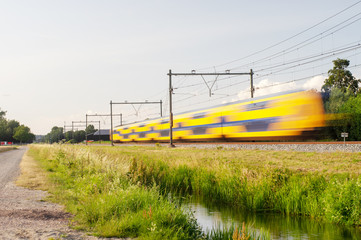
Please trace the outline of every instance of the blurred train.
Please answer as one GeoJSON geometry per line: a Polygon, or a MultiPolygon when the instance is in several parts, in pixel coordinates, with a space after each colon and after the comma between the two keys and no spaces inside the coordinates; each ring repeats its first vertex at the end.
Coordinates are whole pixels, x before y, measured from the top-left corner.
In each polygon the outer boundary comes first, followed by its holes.
{"type": "MultiPolygon", "coordinates": [[[[173,137],[174,141],[212,141],[227,140],[232,141],[247,140],[273,140],[294,139],[312,134],[317,130],[325,126],[325,119],[323,106],[321,98],[319,94],[313,91],[295,91],[277,94],[229,103],[205,109],[173,115],[173,137]]],[[[113,142],[128,142],[132,141],[141,142],[152,141],[161,142],[170,141],[169,132],[170,125],[168,116],[166,117],[115,127],[113,131],[113,142]]]]}

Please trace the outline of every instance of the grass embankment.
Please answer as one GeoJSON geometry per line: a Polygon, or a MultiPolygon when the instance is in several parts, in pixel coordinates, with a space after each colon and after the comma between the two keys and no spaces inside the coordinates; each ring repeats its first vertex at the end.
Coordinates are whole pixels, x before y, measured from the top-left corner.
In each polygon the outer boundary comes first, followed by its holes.
{"type": "Polygon", "coordinates": [[[154,181],[162,190],[184,192],[199,195],[217,202],[232,205],[254,211],[271,211],[297,215],[303,215],[345,225],[361,225],[361,153],[311,153],[293,152],[230,150],[164,149],[150,149],[146,151],[136,148],[122,148],[121,153],[134,156],[130,169],[130,175],[139,182],[146,185],[151,185],[154,181]]]}
{"type": "Polygon", "coordinates": [[[32,145],[29,152],[34,158],[40,160],[41,166],[48,171],[48,175],[55,187],[48,188],[53,195],[54,200],[65,205],[68,211],[75,215],[74,221],[78,228],[91,231],[98,235],[106,237],[132,237],[142,239],[229,239],[231,235],[236,239],[242,239],[251,234],[244,232],[246,228],[220,230],[204,236],[191,213],[183,211],[179,204],[169,197],[160,194],[160,187],[154,182],[148,182],[144,181],[145,185],[141,184],[135,172],[131,170],[134,165],[134,158],[140,158],[138,163],[145,164],[146,152],[155,150],[147,148],[132,149],[135,151],[127,151],[123,148],[100,147],[94,146],[48,145],[32,145]]]}
{"type": "Polygon", "coordinates": [[[0,153],[3,152],[4,152],[16,149],[18,147],[8,146],[0,146],[0,153]]]}

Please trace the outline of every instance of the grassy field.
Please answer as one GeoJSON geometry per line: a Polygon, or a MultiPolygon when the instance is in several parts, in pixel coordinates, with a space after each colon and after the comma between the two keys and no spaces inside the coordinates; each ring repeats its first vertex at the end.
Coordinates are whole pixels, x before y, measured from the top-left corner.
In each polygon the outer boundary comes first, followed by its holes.
{"type": "Polygon", "coordinates": [[[249,236],[253,239],[263,239],[267,236],[256,237],[255,234],[239,227],[235,229],[218,229],[207,235],[201,232],[191,213],[185,213],[174,199],[170,198],[168,193],[191,194],[209,198],[218,203],[231,205],[253,211],[272,211],[295,215],[303,215],[334,223],[361,226],[361,153],[309,153],[253,150],[195,149],[171,149],[166,147],[124,146],[42,145],[32,145],[30,155],[40,160],[42,166],[49,172],[49,176],[57,187],[52,190],[55,199],[66,205],[68,210],[76,216],[75,221],[78,227],[92,231],[101,236],[138,237],[145,239],[169,238],[178,239],[231,239],[249,236]]]}
{"type": "MultiPolygon", "coordinates": [[[[132,177],[130,170],[134,158],[132,153],[122,152],[122,149],[109,147],[89,146],[55,145],[31,145],[28,155],[37,160],[41,167],[47,171],[46,177],[52,180],[39,185],[51,192],[52,196],[51,200],[64,204],[67,210],[75,215],[74,224],[77,228],[92,232],[96,235],[107,237],[126,237],[142,239],[233,239],[229,237],[236,239],[267,239],[267,235],[259,236],[255,232],[249,231],[247,226],[234,227],[227,229],[215,229],[209,233],[203,233],[197,223],[191,212],[185,211],[171,195],[161,194],[161,188],[154,182],[150,184],[143,184],[132,177]]],[[[43,180],[33,179],[34,183],[29,185],[36,185],[43,180]]],[[[26,163],[31,169],[33,164],[26,163]]],[[[141,153],[145,149],[139,149],[141,153]]]]}

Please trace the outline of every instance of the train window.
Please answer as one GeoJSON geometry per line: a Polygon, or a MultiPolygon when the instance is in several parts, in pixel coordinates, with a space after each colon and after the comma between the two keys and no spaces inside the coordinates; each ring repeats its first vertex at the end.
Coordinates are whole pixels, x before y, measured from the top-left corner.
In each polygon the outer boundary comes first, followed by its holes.
{"type": "Polygon", "coordinates": [[[165,124],[169,122],[168,120],[162,120],[160,124],[165,124]]]}
{"type": "Polygon", "coordinates": [[[182,128],[182,123],[178,123],[177,126],[178,128],[182,128]]]}
{"type": "Polygon", "coordinates": [[[204,112],[200,112],[202,113],[197,113],[192,116],[192,119],[196,119],[205,118],[206,117],[206,113],[204,112]]]}
{"type": "Polygon", "coordinates": [[[250,111],[259,110],[267,108],[267,105],[271,102],[269,101],[262,101],[264,102],[252,103],[244,106],[245,110],[246,111],[250,111]]]}
{"type": "Polygon", "coordinates": [[[162,137],[170,136],[169,135],[169,130],[164,130],[160,131],[161,138],[162,137]]]}
{"type": "Polygon", "coordinates": [[[193,134],[196,135],[201,135],[206,134],[207,128],[208,127],[194,127],[192,130],[193,134]]]}
{"type": "Polygon", "coordinates": [[[141,132],[140,134],[139,132],[139,138],[145,138],[146,135],[145,132],[141,132]]]}
{"type": "Polygon", "coordinates": [[[123,137],[123,139],[128,139],[129,135],[128,134],[124,134],[123,137]]]}
{"type": "Polygon", "coordinates": [[[127,130],[128,128],[129,127],[124,127],[123,130],[127,130]]]}
{"type": "Polygon", "coordinates": [[[130,131],[133,133],[136,131],[133,129],[130,131]]]}
{"type": "Polygon", "coordinates": [[[253,120],[246,123],[244,124],[245,128],[246,126],[247,132],[258,132],[267,131],[269,126],[272,122],[271,119],[255,119],[257,120],[253,120]]]}
{"type": "Polygon", "coordinates": [[[150,131],[154,131],[154,127],[150,127],[150,131]]]}
{"type": "Polygon", "coordinates": [[[140,127],[145,127],[145,124],[141,124],[141,125],[138,126],[140,127]]]}

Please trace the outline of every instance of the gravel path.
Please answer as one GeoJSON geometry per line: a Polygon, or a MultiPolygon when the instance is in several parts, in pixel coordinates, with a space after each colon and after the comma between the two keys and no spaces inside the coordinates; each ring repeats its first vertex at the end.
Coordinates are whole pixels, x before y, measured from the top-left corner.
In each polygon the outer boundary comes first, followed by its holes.
{"type": "Polygon", "coordinates": [[[19,239],[38,239],[42,240],[57,239],[101,239],[92,236],[88,236],[84,233],[73,230],[68,227],[68,223],[70,215],[62,210],[62,206],[47,202],[41,200],[46,197],[47,193],[39,190],[31,190],[16,186],[13,182],[19,174],[19,164],[26,150],[25,146],[19,149],[0,153],[0,239],[8,240],[19,239]]]}

